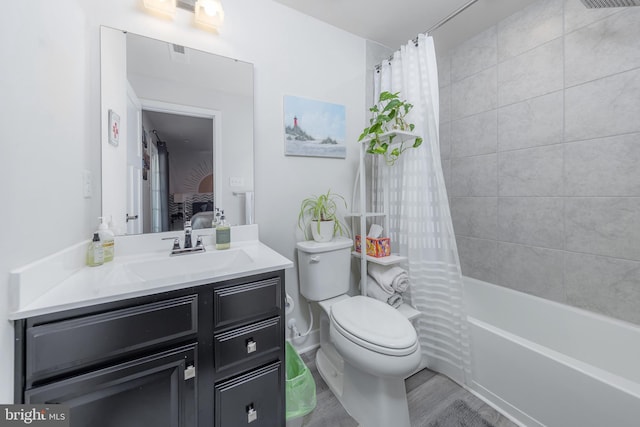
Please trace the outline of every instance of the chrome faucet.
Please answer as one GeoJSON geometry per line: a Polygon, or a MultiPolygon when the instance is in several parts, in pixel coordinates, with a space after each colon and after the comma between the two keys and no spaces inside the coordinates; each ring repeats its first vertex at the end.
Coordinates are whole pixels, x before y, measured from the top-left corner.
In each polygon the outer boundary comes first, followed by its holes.
{"type": "Polygon", "coordinates": [[[192,246],[191,236],[192,232],[190,221],[185,221],[185,233],[184,246],[182,249],[180,246],[180,241],[179,237],[173,237],[163,238],[163,240],[173,240],[173,246],[170,254],[171,256],[189,254],[189,253],[206,252],[206,251],[202,236],[197,236],[196,246],[192,246]]]}
{"type": "Polygon", "coordinates": [[[190,220],[186,220],[184,224],[185,237],[184,238],[184,249],[191,249],[192,247],[191,235],[192,231],[191,222],[190,220]]]}

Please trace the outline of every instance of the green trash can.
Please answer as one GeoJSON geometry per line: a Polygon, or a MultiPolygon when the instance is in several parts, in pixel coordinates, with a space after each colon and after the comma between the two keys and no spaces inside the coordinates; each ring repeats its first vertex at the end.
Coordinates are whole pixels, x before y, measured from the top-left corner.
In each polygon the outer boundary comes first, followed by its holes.
{"type": "Polygon", "coordinates": [[[285,347],[286,367],[286,418],[288,427],[292,427],[302,424],[302,418],[313,410],[316,406],[316,388],[314,379],[310,371],[289,341],[286,341],[285,347]]]}

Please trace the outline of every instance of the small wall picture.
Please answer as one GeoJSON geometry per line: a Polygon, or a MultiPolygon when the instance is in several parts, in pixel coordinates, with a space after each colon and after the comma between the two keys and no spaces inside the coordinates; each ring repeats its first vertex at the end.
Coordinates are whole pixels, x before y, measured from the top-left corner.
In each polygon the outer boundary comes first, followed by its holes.
{"type": "Polygon", "coordinates": [[[284,135],[285,155],[294,156],[304,156],[338,158],[346,159],[346,123],[345,106],[293,96],[284,96],[284,135]]]}
{"type": "Polygon", "coordinates": [[[112,110],[109,110],[108,116],[109,130],[109,143],[115,146],[119,146],[120,126],[120,116],[112,110]]]}

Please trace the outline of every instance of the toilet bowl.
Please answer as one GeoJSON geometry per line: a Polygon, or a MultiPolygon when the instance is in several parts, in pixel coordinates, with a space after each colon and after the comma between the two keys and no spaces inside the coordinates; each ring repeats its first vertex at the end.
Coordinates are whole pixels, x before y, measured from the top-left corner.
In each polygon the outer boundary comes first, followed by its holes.
{"type": "Polygon", "coordinates": [[[316,354],[316,364],[319,372],[331,390],[351,416],[363,427],[410,427],[409,415],[404,380],[418,368],[422,359],[416,331],[410,321],[391,306],[375,299],[364,296],[348,297],[351,239],[337,238],[328,243],[302,242],[297,244],[298,252],[301,294],[311,301],[316,301],[321,308],[320,329],[320,348],[316,354]]]}

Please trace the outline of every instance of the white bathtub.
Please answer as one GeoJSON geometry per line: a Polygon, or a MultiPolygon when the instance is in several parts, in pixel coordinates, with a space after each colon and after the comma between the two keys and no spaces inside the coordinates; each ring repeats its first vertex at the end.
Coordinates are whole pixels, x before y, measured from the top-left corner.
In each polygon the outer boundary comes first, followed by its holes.
{"type": "Polygon", "coordinates": [[[640,427],[640,327],[624,322],[470,278],[464,279],[471,342],[472,376],[471,390],[525,426],[572,427],[640,427]]]}

